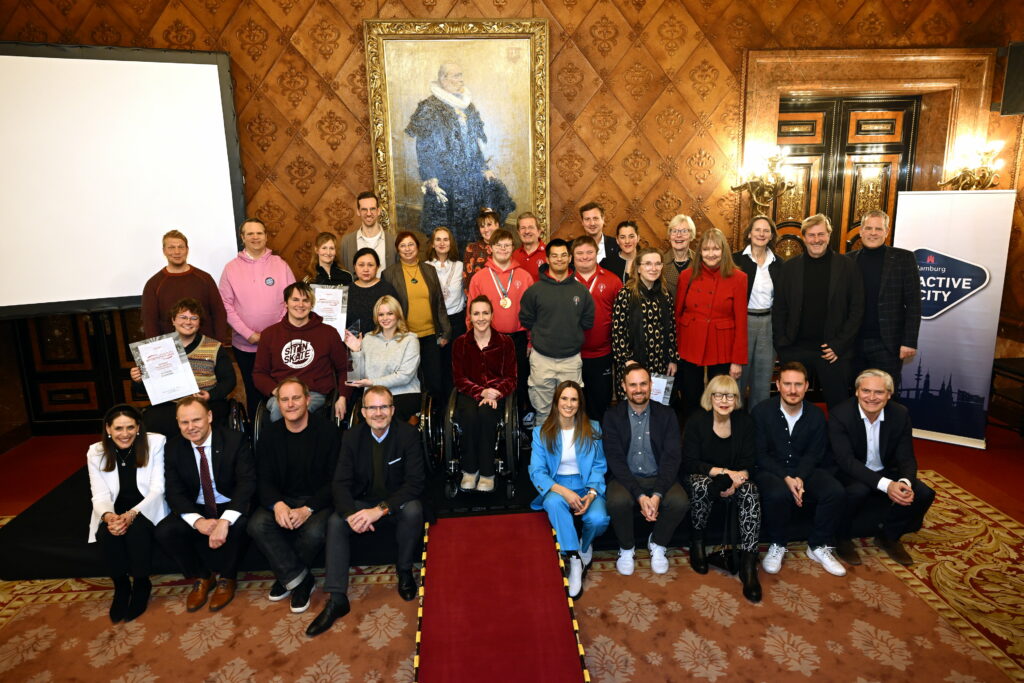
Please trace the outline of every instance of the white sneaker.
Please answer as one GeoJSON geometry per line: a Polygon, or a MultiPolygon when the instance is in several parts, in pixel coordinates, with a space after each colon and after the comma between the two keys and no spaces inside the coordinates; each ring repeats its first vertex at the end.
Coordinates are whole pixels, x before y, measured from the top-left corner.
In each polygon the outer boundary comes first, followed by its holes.
{"type": "Polygon", "coordinates": [[[826,546],[822,546],[817,548],[808,547],[806,552],[807,557],[820,563],[825,569],[829,573],[836,576],[845,576],[846,571],[842,564],[838,561],[832,553],[833,548],[826,546]]]}
{"type": "Polygon", "coordinates": [[[463,472],[460,484],[460,489],[464,491],[471,491],[476,489],[479,475],[476,473],[471,473],[463,472]]]}
{"type": "Polygon", "coordinates": [[[649,537],[648,546],[651,558],[651,568],[654,573],[659,574],[666,574],[669,568],[669,562],[666,556],[667,547],[653,543],[653,534],[649,537]]]}
{"type": "Polygon", "coordinates": [[[762,562],[762,567],[764,571],[770,574],[775,574],[779,572],[781,568],[784,556],[787,551],[786,547],[773,543],[770,546],[762,562]]]}
{"type": "Polygon", "coordinates": [[[581,550],[579,554],[583,563],[584,568],[588,567],[592,563],[593,557],[593,549],[592,545],[585,550],[581,550]]]}
{"type": "Polygon", "coordinates": [[[582,591],[583,567],[583,563],[579,556],[570,556],[569,561],[568,590],[570,598],[574,599],[578,598],[582,591]]]}
{"type": "Polygon", "coordinates": [[[524,427],[531,428],[535,426],[535,412],[532,411],[525,414],[522,418],[522,423],[524,427]]]}
{"type": "Polygon", "coordinates": [[[634,554],[634,549],[620,549],[616,564],[616,568],[619,574],[626,576],[632,575],[635,567],[634,554]]]}

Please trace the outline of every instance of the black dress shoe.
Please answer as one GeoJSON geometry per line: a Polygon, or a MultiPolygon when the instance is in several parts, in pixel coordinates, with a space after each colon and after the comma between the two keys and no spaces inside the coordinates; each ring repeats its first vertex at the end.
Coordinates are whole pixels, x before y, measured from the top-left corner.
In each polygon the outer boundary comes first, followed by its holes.
{"type": "Polygon", "coordinates": [[[132,589],[131,597],[129,605],[125,615],[125,621],[129,622],[139,617],[146,611],[152,588],[151,580],[147,577],[134,578],[132,589]]]}
{"type": "Polygon", "coordinates": [[[120,577],[113,578],[114,592],[112,603],[109,612],[109,616],[113,624],[124,620],[128,611],[132,592],[131,583],[127,575],[120,577]]]}
{"type": "Polygon", "coordinates": [[[402,599],[406,601],[413,601],[417,596],[417,585],[412,570],[397,570],[398,585],[397,590],[402,599]]]}
{"type": "Polygon", "coordinates": [[[880,536],[875,539],[876,544],[884,550],[888,554],[890,558],[902,565],[907,566],[913,565],[914,561],[905,548],[899,539],[890,540],[880,536]]]}
{"type": "Polygon", "coordinates": [[[349,613],[350,609],[350,604],[346,595],[336,594],[332,594],[322,610],[306,629],[306,635],[312,637],[320,634],[330,629],[335,621],[349,613]]]}
{"type": "Polygon", "coordinates": [[[862,562],[858,551],[851,539],[839,539],[837,542],[836,551],[837,555],[846,563],[852,566],[859,566],[862,562]]]}
{"type": "Polygon", "coordinates": [[[742,592],[745,598],[754,603],[759,603],[762,599],[762,590],[758,578],[758,552],[756,551],[744,551],[743,556],[740,562],[739,574],[742,584],[742,592]]]}
{"type": "Polygon", "coordinates": [[[689,549],[691,567],[697,574],[707,574],[708,570],[708,561],[704,544],[704,535],[692,533],[689,549]]]}

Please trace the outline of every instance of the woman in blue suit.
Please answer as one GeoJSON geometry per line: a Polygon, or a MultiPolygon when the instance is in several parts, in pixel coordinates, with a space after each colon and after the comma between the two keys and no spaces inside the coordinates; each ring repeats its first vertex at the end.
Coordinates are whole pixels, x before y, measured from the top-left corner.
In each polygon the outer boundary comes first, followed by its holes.
{"type": "Polygon", "coordinates": [[[592,541],[608,527],[609,519],[605,505],[605,475],[607,468],[598,423],[587,418],[581,386],[573,381],[564,381],[555,388],[552,403],[554,407],[543,424],[534,428],[529,472],[531,480],[541,494],[530,504],[533,509],[546,511],[557,536],[560,549],[567,555],[569,568],[569,596],[575,599],[582,593],[583,578],[592,561],[592,541]],[[582,519],[582,538],[577,536],[573,516],[582,519]]]}

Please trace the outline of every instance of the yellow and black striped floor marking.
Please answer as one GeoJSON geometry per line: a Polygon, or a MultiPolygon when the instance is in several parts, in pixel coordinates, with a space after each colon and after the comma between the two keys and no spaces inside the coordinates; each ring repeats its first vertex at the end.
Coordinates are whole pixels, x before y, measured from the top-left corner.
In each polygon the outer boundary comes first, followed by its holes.
{"type": "Polygon", "coordinates": [[[423,606],[425,591],[425,583],[426,565],[430,523],[425,521],[424,526],[423,544],[421,556],[421,566],[418,593],[417,626],[415,640],[414,667],[414,681],[419,682],[419,676],[422,633],[423,606]]]}
{"type": "Polygon", "coordinates": [[[590,683],[591,679],[589,671],[587,667],[584,648],[581,640],[578,621],[575,614],[574,600],[569,595],[567,569],[565,563],[564,558],[557,540],[557,535],[554,529],[552,529],[552,536],[556,554],[562,574],[564,591],[575,638],[583,676],[584,683],[590,683]]]}

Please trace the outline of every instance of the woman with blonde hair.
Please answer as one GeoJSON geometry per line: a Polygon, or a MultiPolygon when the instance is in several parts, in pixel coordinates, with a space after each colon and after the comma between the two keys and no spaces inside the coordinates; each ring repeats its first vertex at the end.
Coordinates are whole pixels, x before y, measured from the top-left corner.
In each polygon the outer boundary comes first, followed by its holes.
{"type": "Polygon", "coordinates": [[[631,278],[617,294],[613,305],[612,320],[612,345],[616,370],[616,385],[620,399],[624,396],[621,379],[625,369],[631,362],[637,362],[649,369],[650,373],[676,375],[676,354],[675,324],[673,316],[673,296],[667,289],[663,276],[662,254],[656,249],[646,246],[638,251],[635,258],[636,268],[636,277],[631,278]]]}
{"type": "Polygon", "coordinates": [[[339,265],[338,238],[333,232],[322,232],[317,235],[315,242],[315,247],[305,271],[304,281],[311,284],[348,286],[353,283],[352,274],[339,265]]]}
{"type": "Polygon", "coordinates": [[[676,336],[680,366],[679,371],[683,396],[684,419],[695,411],[703,388],[705,371],[709,377],[726,374],[738,380],[747,361],[747,275],[733,263],[727,239],[720,230],[711,227],[700,236],[697,247],[698,256],[691,267],[680,274],[675,300],[676,336]]]}
{"type": "Polygon", "coordinates": [[[756,428],[753,420],[747,413],[736,410],[743,406],[736,380],[727,375],[718,375],[710,380],[700,399],[700,405],[704,410],[694,415],[687,423],[684,435],[682,473],[689,476],[692,534],[690,549],[691,567],[701,575],[709,571],[704,545],[705,531],[712,506],[716,500],[734,500],[738,505],[740,539],[725,539],[738,541],[742,554],[739,573],[743,588],[743,595],[752,602],[761,601],[761,589],[757,574],[761,513],[759,490],[750,478],[756,455],[756,428]]]}
{"type": "Polygon", "coordinates": [[[690,247],[691,242],[696,236],[696,228],[692,219],[688,215],[679,214],[670,219],[668,226],[668,237],[669,249],[663,253],[665,266],[663,275],[669,292],[675,294],[680,273],[689,267],[693,259],[693,251],[690,247]]]}
{"type": "Polygon", "coordinates": [[[373,332],[359,337],[346,330],[345,342],[351,352],[355,375],[362,378],[349,381],[349,385],[356,387],[384,386],[390,390],[394,398],[395,414],[397,419],[408,421],[420,410],[420,384],[417,375],[420,363],[420,343],[416,335],[411,333],[405,321],[401,306],[395,297],[386,295],[378,299],[373,309],[374,327],[373,332]]]}

